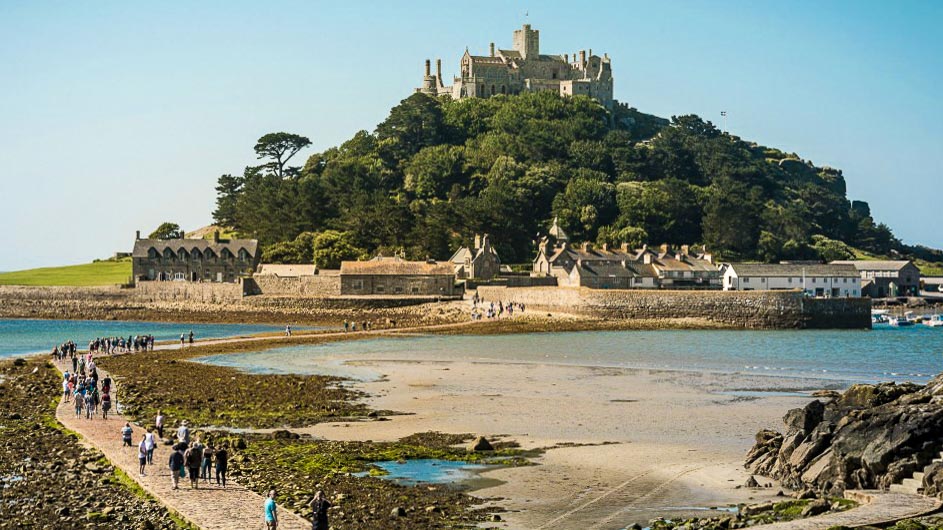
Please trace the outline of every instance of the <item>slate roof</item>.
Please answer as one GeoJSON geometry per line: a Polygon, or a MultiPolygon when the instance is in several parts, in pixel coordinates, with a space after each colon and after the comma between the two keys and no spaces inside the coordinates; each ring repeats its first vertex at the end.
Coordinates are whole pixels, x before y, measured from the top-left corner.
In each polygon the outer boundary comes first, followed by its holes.
{"type": "Polygon", "coordinates": [[[899,271],[912,262],[905,260],[848,260],[846,261],[834,261],[830,264],[839,265],[853,265],[859,271],[863,270],[876,271],[899,271]]]}
{"type": "Polygon", "coordinates": [[[443,275],[454,276],[454,265],[450,262],[407,261],[399,257],[388,257],[379,256],[367,261],[342,261],[340,275],[384,275],[417,276],[443,275]]]}
{"type": "Polygon", "coordinates": [[[854,266],[846,264],[770,264],[748,263],[731,263],[730,265],[738,277],[801,277],[803,273],[806,277],[839,277],[860,278],[860,274],[854,266]]]}
{"type": "Polygon", "coordinates": [[[177,254],[182,249],[191,252],[196,249],[205,252],[211,249],[218,257],[223,249],[227,249],[236,256],[240,249],[245,249],[253,258],[259,254],[258,241],[254,239],[235,239],[214,241],[209,239],[171,239],[167,240],[149,239],[140,239],[135,241],[132,258],[147,258],[151,247],[161,254],[168,248],[177,254]]]}

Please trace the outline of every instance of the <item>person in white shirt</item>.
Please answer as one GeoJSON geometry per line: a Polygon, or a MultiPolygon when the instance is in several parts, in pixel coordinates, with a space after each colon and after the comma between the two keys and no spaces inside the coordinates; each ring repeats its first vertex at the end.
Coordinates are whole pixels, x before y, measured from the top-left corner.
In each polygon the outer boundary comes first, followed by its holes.
{"type": "Polygon", "coordinates": [[[145,467],[147,462],[146,435],[144,435],[138,447],[139,451],[139,474],[142,476],[146,476],[145,471],[145,467]]]}
{"type": "Polygon", "coordinates": [[[153,463],[153,454],[156,447],[156,439],[154,434],[151,429],[148,429],[144,437],[146,445],[146,456],[147,464],[152,465],[153,463]]]}
{"type": "Polygon", "coordinates": [[[161,411],[159,409],[155,420],[155,425],[157,430],[157,434],[159,438],[163,439],[164,417],[161,411]]]}

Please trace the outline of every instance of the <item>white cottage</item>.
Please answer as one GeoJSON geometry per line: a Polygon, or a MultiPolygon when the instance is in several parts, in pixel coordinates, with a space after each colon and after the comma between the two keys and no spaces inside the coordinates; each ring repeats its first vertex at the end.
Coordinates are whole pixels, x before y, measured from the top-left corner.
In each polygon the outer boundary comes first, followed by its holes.
{"type": "Polygon", "coordinates": [[[822,264],[768,264],[746,263],[728,263],[723,266],[723,290],[802,290],[810,296],[825,297],[861,297],[861,278],[856,268],[850,265],[822,264]]]}

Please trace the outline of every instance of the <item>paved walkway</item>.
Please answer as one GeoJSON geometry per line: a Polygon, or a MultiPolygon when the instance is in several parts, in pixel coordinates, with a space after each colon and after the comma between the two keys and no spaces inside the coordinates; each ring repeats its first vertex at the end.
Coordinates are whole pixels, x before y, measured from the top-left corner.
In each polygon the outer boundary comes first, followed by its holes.
{"type": "MultiPolygon", "coordinates": [[[[248,530],[265,527],[262,516],[263,497],[229,479],[226,489],[200,482],[200,489],[192,490],[189,485],[189,478],[180,480],[180,489],[173,490],[168,462],[170,446],[159,445],[155,451],[153,465],[147,467],[145,476],[138,475],[137,445],[145,431],[132,423],[134,447],[122,447],[120,431],[127,420],[119,415],[109,415],[109,420],[102,420],[100,414],[94,419],[76,418],[72,403],[61,402],[57,409],[57,419],[68,428],[79,433],[89,443],[104,453],[106,457],[154,497],[188,521],[203,530],[228,530],[237,529],[248,530]]],[[[307,530],[311,528],[311,523],[279,505],[279,530],[307,530]]],[[[65,363],[59,363],[60,372],[65,367],[65,363]]]]}
{"type": "Polygon", "coordinates": [[[816,530],[825,529],[835,526],[855,527],[868,526],[877,526],[934,512],[940,509],[942,502],[934,498],[918,495],[877,491],[878,490],[860,490],[858,491],[846,491],[845,496],[861,503],[859,507],[846,511],[791,521],[751,527],[755,529],[780,530],[816,530]]]}

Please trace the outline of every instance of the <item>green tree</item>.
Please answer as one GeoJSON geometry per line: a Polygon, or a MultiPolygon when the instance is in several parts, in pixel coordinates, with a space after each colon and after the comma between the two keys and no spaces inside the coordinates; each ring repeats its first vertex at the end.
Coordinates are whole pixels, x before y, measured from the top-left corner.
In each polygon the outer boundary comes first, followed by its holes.
{"type": "Polygon", "coordinates": [[[184,233],[178,224],[170,222],[164,222],[155,229],[148,237],[150,239],[158,239],[162,240],[177,239],[181,239],[184,237],[184,233]]]}
{"type": "Polygon", "coordinates": [[[755,257],[760,235],[760,218],[762,207],[762,190],[728,178],[716,180],[711,187],[711,192],[705,206],[705,213],[702,224],[705,243],[713,250],[722,252],[733,259],[745,259],[755,257]]]}
{"type": "Polygon", "coordinates": [[[617,188],[617,198],[619,213],[617,226],[635,226],[644,230],[651,238],[650,243],[689,244],[702,240],[701,226],[702,208],[700,204],[700,189],[676,178],[651,182],[620,183],[617,188]]]}
{"type": "Polygon", "coordinates": [[[575,240],[594,241],[596,237],[598,228],[611,223],[617,213],[614,185],[606,181],[607,175],[589,170],[580,170],[567,184],[565,190],[557,195],[553,202],[553,214],[558,217],[564,229],[570,232],[570,237],[575,240]]]}
{"type": "Polygon", "coordinates": [[[444,199],[453,186],[464,184],[463,174],[464,156],[464,148],[450,145],[438,145],[424,148],[411,158],[405,169],[405,189],[414,193],[418,198],[427,199],[437,198],[444,199]]]}
{"type": "Polygon", "coordinates": [[[327,230],[315,236],[312,243],[313,259],[318,268],[325,269],[338,269],[342,261],[366,259],[367,254],[366,250],[355,245],[348,233],[331,230],[327,230]]]}
{"type": "Polygon", "coordinates": [[[217,225],[225,227],[233,227],[236,223],[238,198],[242,190],[242,178],[229,174],[225,174],[220,176],[216,188],[217,198],[216,202],[217,206],[213,213],[213,219],[217,225]]]}
{"type": "Polygon", "coordinates": [[[299,168],[287,167],[287,163],[302,149],[311,145],[311,141],[306,137],[291,133],[279,132],[263,135],[257,142],[254,148],[258,159],[267,159],[271,161],[263,165],[279,178],[296,174],[299,168]]]}
{"type": "Polygon", "coordinates": [[[648,233],[643,229],[638,227],[629,226],[618,228],[610,226],[599,228],[596,244],[600,246],[605,244],[611,247],[617,247],[625,244],[631,249],[637,249],[648,243],[650,240],[648,233]]]}
{"type": "Polygon", "coordinates": [[[378,125],[376,131],[381,154],[395,165],[404,161],[425,147],[441,144],[449,141],[449,132],[443,118],[441,103],[433,97],[418,92],[405,99],[392,109],[388,118],[378,125]]]}

